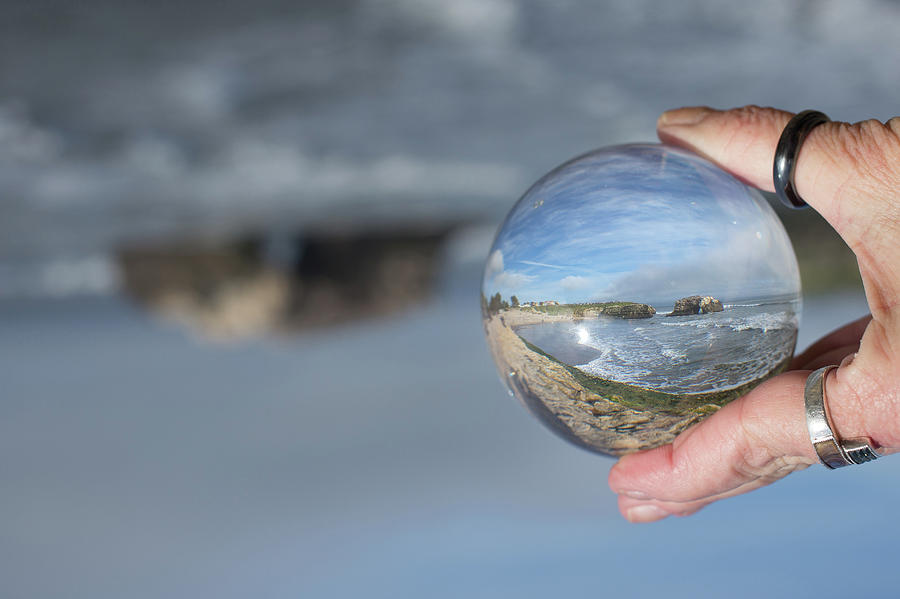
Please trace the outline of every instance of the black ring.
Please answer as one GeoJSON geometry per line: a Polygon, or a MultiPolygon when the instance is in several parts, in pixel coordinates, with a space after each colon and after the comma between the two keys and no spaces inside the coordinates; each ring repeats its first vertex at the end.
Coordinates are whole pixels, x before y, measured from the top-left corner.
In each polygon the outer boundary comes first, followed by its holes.
{"type": "Polygon", "coordinates": [[[811,110],[806,110],[795,115],[784,128],[776,148],[773,171],[774,184],[776,193],[781,201],[788,207],[797,209],[807,207],[806,202],[795,192],[794,177],[797,157],[801,147],[807,135],[817,126],[830,121],[829,117],[822,112],[811,110]]]}

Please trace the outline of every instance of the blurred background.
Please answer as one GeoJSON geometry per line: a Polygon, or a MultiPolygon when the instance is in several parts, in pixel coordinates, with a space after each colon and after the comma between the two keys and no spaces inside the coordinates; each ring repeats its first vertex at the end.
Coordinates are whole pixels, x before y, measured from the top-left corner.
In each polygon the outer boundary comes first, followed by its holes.
{"type": "MultiPolygon", "coordinates": [[[[666,108],[697,104],[725,107],[754,103],[794,110],[815,108],[846,121],[896,116],[900,91],[900,2],[886,0],[799,2],[642,1],[368,0],[151,3],[107,0],[24,2],[0,1],[0,594],[5,597],[479,597],[577,594],[668,597],[891,593],[899,581],[893,561],[900,464],[890,459],[835,474],[816,467],[766,489],[710,507],[693,517],[637,527],[622,521],[604,479],[613,460],[588,454],[552,436],[505,394],[483,342],[478,300],[481,269],[498,222],[532,181],[569,157],[602,145],[655,139],[655,117],[666,108]],[[865,552],[851,567],[821,571],[821,550],[831,545],[865,552]]],[[[867,310],[853,256],[814,212],[781,213],[799,255],[806,298],[798,348],[867,310]]]]}

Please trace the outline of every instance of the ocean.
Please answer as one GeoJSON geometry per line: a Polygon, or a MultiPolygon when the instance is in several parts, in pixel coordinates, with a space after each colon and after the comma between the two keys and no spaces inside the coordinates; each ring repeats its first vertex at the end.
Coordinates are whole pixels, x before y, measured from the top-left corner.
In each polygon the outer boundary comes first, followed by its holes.
{"type": "Polygon", "coordinates": [[[624,319],[603,317],[570,322],[555,321],[519,327],[518,334],[547,353],[596,377],[669,393],[688,394],[726,390],[766,376],[791,356],[797,338],[799,301],[786,302],[738,302],[727,304],[723,312],[672,317],[661,311],[649,319],[624,319]]]}
{"type": "MultiPolygon", "coordinates": [[[[896,456],[835,472],[816,466],[762,490],[718,503],[693,516],[641,527],[621,519],[605,478],[614,461],[579,449],[557,438],[505,393],[484,342],[477,298],[480,273],[461,274],[438,302],[398,317],[289,338],[225,345],[209,344],[114,299],[0,301],[0,570],[4,597],[16,598],[301,597],[539,597],[597,594],[619,597],[726,597],[805,596],[817,566],[823,531],[869,552],[854,568],[829,573],[827,597],[891,595],[897,587],[894,542],[900,532],[895,510],[900,500],[900,460],[896,456]],[[846,509],[864,496],[866,509],[846,509]]],[[[798,345],[801,350],[827,331],[866,313],[865,297],[859,292],[806,298],[798,345]]]]}

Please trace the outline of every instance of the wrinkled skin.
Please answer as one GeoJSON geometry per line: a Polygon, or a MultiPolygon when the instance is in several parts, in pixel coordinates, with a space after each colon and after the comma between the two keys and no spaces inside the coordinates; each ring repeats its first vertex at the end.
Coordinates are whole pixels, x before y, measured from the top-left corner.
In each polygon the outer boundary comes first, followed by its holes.
{"type": "MultiPolygon", "coordinates": [[[[798,156],[795,173],[796,190],[805,201],[831,224],[857,256],[871,315],[833,331],[794,359],[791,370],[770,380],[680,435],[672,444],[626,456],[609,471],[609,486],[619,495],[619,511],[631,522],[652,522],[673,515],[690,515],[711,502],[762,487],[818,461],[806,428],[803,395],[805,381],[810,371],[828,364],[841,365],[829,373],[827,399],[834,430],[842,437],[870,436],[879,454],[890,454],[900,450],[900,116],[885,123],[873,120],[852,124],[833,122],[817,126],[807,137],[798,156]]],[[[750,106],[726,111],[697,107],[666,111],[658,120],[658,135],[663,142],[681,146],[704,156],[750,185],[773,192],[772,167],[776,144],[792,113],[750,106]]]]}

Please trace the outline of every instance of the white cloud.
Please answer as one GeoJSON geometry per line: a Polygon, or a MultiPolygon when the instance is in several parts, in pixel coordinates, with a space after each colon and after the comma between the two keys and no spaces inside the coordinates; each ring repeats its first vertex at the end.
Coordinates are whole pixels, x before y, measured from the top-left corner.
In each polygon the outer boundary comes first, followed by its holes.
{"type": "Polygon", "coordinates": [[[559,284],[561,288],[567,291],[577,291],[585,289],[591,285],[591,281],[587,277],[573,275],[569,275],[560,280],[559,284]]]}
{"type": "Polygon", "coordinates": [[[553,269],[564,270],[565,267],[557,265],[549,264],[545,263],[526,260],[520,260],[521,263],[534,266],[539,266],[553,269]]]}
{"type": "Polygon", "coordinates": [[[503,271],[495,276],[493,280],[494,286],[498,288],[517,288],[522,286],[535,280],[535,276],[513,271],[503,271]]]}
{"type": "Polygon", "coordinates": [[[535,280],[538,277],[520,272],[511,270],[505,270],[503,252],[498,249],[492,252],[488,258],[485,270],[485,281],[488,289],[497,290],[501,290],[508,294],[517,292],[516,290],[529,283],[535,280]]]}
{"type": "Polygon", "coordinates": [[[601,292],[602,299],[668,302],[687,295],[709,294],[730,299],[745,299],[762,295],[779,295],[799,292],[799,275],[787,238],[774,227],[764,233],[751,229],[740,230],[730,235],[718,246],[685,250],[681,261],[673,263],[647,263],[616,279],[601,292]]]}
{"type": "Polygon", "coordinates": [[[504,271],[504,261],[503,252],[499,249],[495,250],[489,255],[485,269],[485,278],[489,279],[504,271]]]}
{"type": "MultiPolygon", "coordinates": [[[[519,8],[513,0],[456,0],[449,2],[438,0],[393,0],[387,5],[397,10],[395,16],[405,17],[414,22],[435,27],[444,33],[470,43],[486,43],[499,40],[505,43],[511,41],[519,20],[519,8]]],[[[384,9],[384,3],[372,3],[380,9],[384,9]]]]}

